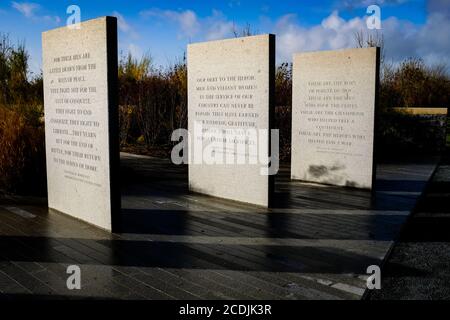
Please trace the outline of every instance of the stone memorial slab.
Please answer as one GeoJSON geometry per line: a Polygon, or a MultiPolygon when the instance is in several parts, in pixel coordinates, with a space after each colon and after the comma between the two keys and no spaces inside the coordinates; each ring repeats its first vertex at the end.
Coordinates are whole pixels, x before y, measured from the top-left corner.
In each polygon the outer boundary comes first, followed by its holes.
{"type": "Polygon", "coordinates": [[[80,23],[79,28],[67,26],[42,33],[45,119],[46,128],[45,133],[46,141],[48,195],[48,204],[51,208],[102,228],[112,230],[114,216],[120,208],[120,191],[117,179],[119,168],[117,89],[117,19],[112,17],[104,17],[80,23]]]}
{"type": "Polygon", "coordinates": [[[254,36],[192,44],[188,46],[188,127],[190,136],[189,145],[189,188],[193,191],[217,197],[269,207],[273,183],[272,177],[264,173],[270,165],[266,161],[270,154],[270,133],[274,107],[275,35],[254,36]]]}
{"type": "Polygon", "coordinates": [[[374,127],[379,75],[379,48],[361,48],[345,50],[299,53],[294,55],[293,64],[292,139],[291,178],[305,181],[342,186],[371,189],[375,175],[374,160],[374,127]]]}

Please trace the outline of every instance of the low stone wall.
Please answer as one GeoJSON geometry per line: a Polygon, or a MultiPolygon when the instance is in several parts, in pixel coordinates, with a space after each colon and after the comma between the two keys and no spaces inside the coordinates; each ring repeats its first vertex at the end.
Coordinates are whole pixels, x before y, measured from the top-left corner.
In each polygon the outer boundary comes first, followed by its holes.
{"type": "Polygon", "coordinates": [[[391,108],[394,110],[400,112],[404,112],[412,115],[427,116],[435,116],[437,117],[442,116],[447,117],[448,112],[448,108],[423,108],[417,107],[419,108],[391,108]]]}

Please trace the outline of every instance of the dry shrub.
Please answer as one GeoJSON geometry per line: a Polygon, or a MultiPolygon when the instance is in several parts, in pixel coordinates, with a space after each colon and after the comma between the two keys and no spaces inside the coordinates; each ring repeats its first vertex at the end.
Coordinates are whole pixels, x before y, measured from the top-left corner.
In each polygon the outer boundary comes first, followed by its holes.
{"type": "Polygon", "coordinates": [[[275,101],[276,105],[274,114],[274,123],[275,129],[279,129],[279,147],[280,161],[285,162],[289,162],[291,153],[291,138],[292,116],[292,63],[282,63],[277,67],[275,77],[275,101]]]}
{"type": "Polygon", "coordinates": [[[0,190],[22,194],[45,195],[46,191],[45,146],[43,115],[43,87],[42,76],[31,77],[28,67],[29,56],[23,44],[15,45],[10,42],[8,36],[0,34],[0,190]]]}
{"type": "Polygon", "coordinates": [[[292,108],[289,106],[277,106],[275,109],[275,128],[279,130],[279,147],[280,161],[285,162],[290,162],[291,150],[291,131],[292,123],[291,119],[292,115],[292,108]]]}
{"type": "Polygon", "coordinates": [[[447,120],[445,115],[415,115],[392,109],[387,109],[381,113],[382,121],[378,121],[377,132],[377,145],[378,143],[377,153],[380,159],[387,159],[398,156],[402,156],[414,154],[438,154],[444,151],[446,140],[446,132],[447,120]]]}
{"type": "Polygon", "coordinates": [[[120,146],[125,147],[133,142],[131,137],[138,135],[139,131],[136,134],[136,129],[137,125],[136,120],[136,107],[132,105],[119,105],[119,132],[120,146]]]}
{"type": "Polygon", "coordinates": [[[45,155],[44,132],[44,127],[42,122],[36,123],[19,112],[5,108],[0,106],[0,189],[8,192],[24,194],[45,195],[46,189],[45,155]]]}
{"type": "Polygon", "coordinates": [[[431,153],[438,153],[443,151],[445,139],[445,123],[441,123],[446,120],[430,116],[415,116],[392,109],[393,107],[406,108],[410,107],[445,108],[450,106],[450,80],[445,65],[428,66],[422,60],[412,58],[404,61],[397,66],[383,64],[380,92],[380,107],[379,119],[377,123],[378,153],[381,158],[387,158],[397,155],[431,153]]]}
{"type": "Polygon", "coordinates": [[[125,148],[131,144],[139,144],[143,141],[149,151],[160,148],[169,150],[172,144],[171,137],[173,130],[187,127],[187,71],[185,58],[166,69],[156,69],[152,67],[151,58],[146,55],[139,60],[129,55],[121,60],[119,68],[119,81],[120,87],[119,92],[121,139],[121,147],[125,148]]]}
{"type": "Polygon", "coordinates": [[[450,81],[446,66],[445,65],[427,66],[421,59],[407,59],[398,66],[386,65],[383,66],[380,99],[382,109],[393,107],[450,107],[450,81]]]}
{"type": "Polygon", "coordinates": [[[276,106],[292,106],[292,63],[282,63],[277,67],[275,75],[275,100],[276,106]]]}

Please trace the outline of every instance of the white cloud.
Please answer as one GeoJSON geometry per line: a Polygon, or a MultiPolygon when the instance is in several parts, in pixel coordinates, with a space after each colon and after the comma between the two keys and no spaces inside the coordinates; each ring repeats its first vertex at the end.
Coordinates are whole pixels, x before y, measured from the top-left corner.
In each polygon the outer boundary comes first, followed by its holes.
{"type": "Polygon", "coordinates": [[[44,15],[39,16],[37,13],[41,10],[41,6],[39,4],[27,2],[17,2],[13,1],[11,4],[13,8],[20,12],[23,15],[27,18],[31,19],[31,20],[40,22],[42,21],[54,24],[60,24],[61,20],[62,19],[58,16],[44,15]]]}
{"type": "Polygon", "coordinates": [[[208,30],[208,31],[205,36],[206,41],[207,40],[215,40],[227,38],[231,37],[233,35],[233,31],[234,25],[232,22],[222,21],[218,21],[213,24],[208,30]]]}
{"type": "Polygon", "coordinates": [[[405,3],[413,1],[418,1],[416,0],[345,0],[339,2],[339,6],[340,8],[349,9],[363,8],[372,5],[377,5],[385,7],[388,6],[394,6],[401,5],[405,3]]]}
{"type": "Polygon", "coordinates": [[[137,45],[133,43],[132,43],[128,45],[127,49],[128,53],[129,53],[134,57],[142,57],[143,55],[143,51],[140,46],[137,45]]]}
{"type": "Polygon", "coordinates": [[[207,40],[216,40],[221,39],[228,38],[233,36],[233,31],[235,26],[233,22],[229,21],[222,13],[214,9],[212,16],[206,18],[203,23],[205,32],[204,37],[207,40]]]}
{"type": "Polygon", "coordinates": [[[297,16],[293,14],[289,14],[281,17],[275,24],[274,32],[277,36],[278,57],[280,61],[291,61],[293,52],[310,51],[329,49],[339,49],[349,47],[354,47],[354,37],[356,32],[365,28],[365,22],[360,18],[355,18],[347,21],[340,17],[336,10],[331,15],[322,20],[321,24],[306,28],[301,26],[297,21],[297,16]]]}
{"type": "Polygon", "coordinates": [[[111,14],[116,17],[117,17],[117,19],[118,29],[124,33],[128,34],[129,35],[134,39],[138,39],[139,37],[139,35],[135,30],[126,20],[122,14],[117,11],[115,11],[111,14]]]}
{"type": "Polygon", "coordinates": [[[12,3],[12,7],[24,15],[25,17],[30,18],[35,16],[35,12],[40,8],[39,4],[33,3],[24,2],[20,3],[13,1],[12,3]]]}
{"type": "Polygon", "coordinates": [[[61,18],[59,16],[55,16],[45,15],[46,16],[42,16],[41,18],[46,21],[51,23],[60,24],[61,22],[61,18]]]}
{"type": "MultiPolygon", "coordinates": [[[[378,32],[384,36],[385,54],[386,61],[397,63],[409,57],[423,58],[426,63],[432,64],[444,62],[450,66],[450,37],[450,11],[445,4],[446,0],[430,0],[427,18],[424,24],[415,24],[408,20],[401,20],[395,17],[388,17],[382,21],[382,29],[378,32]]],[[[335,10],[316,25],[306,26],[296,14],[287,14],[272,22],[267,18],[260,20],[264,32],[270,32],[276,34],[277,40],[277,56],[278,62],[291,61],[293,53],[306,51],[329,50],[352,48],[356,46],[355,35],[359,32],[374,32],[367,29],[366,20],[367,16],[363,16],[345,19],[335,10]]],[[[140,13],[145,17],[152,17],[160,19],[164,22],[175,23],[179,38],[185,38],[196,41],[206,41],[234,37],[233,30],[242,30],[218,10],[213,10],[210,16],[200,17],[192,10],[177,11],[153,9],[140,13]]],[[[381,0],[377,3],[392,4],[400,4],[406,0],[381,0]]],[[[366,2],[362,1],[353,1],[354,4],[366,2]]]]}
{"type": "MultiPolygon", "coordinates": [[[[382,21],[382,28],[380,32],[384,38],[386,60],[396,63],[406,58],[411,57],[423,58],[426,63],[434,64],[443,62],[450,65],[450,58],[448,54],[450,50],[450,40],[447,36],[450,32],[450,16],[439,12],[430,12],[424,25],[416,25],[406,20],[400,20],[394,17],[390,17],[382,21]]],[[[329,16],[322,20],[321,24],[308,27],[304,27],[298,20],[297,16],[293,14],[283,16],[276,21],[273,32],[277,35],[278,61],[291,61],[293,53],[305,51],[330,50],[355,47],[355,34],[360,31],[368,31],[366,24],[366,17],[358,17],[346,20],[341,17],[338,12],[334,11],[329,16]]]]}
{"type": "Polygon", "coordinates": [[[127,31],[128,33],[131,29],[130,25],[127,22],[123,16],[119,12],[115,11],[112,13],[114,14],[112,15],[117,17],[118,25],[119,30],[120,30],[126,33],[127,31]]]}
{"type": "Polygon", "coordinates": [[[168,10],[153,9],[140,12],[142,17],[153,17],[166,19],[177,24],[180,30],[180,33],[188,37],[193,37],[199,32],[200,28],[200,24],[197,16],[195,12],[191,10],[180,11],[168,10]]]}
{"type": "Polygon", "coordinates": [[[172,12],[173,13],[168,13],[170,18],[176,21],[180,24],[180,26],[188,35],[193,34],[198,31],[199,25],[198,20],[196,15],[195,12],[191,11],[192,10],[188,10],[180,13],[172,12]]]}
{"type": "Polygon", "coordinates": [[[153,9],[140,12],[142,17],[154,17],[168,21],[176,24],[177,26],[180,38],[189,38],[191,41],[194,37],[198,40],[214,40],[233,37],[234,23],[226,18],[223,13],[217,10],[213,10],[211,16],[199,17],[194,11],[190,10],[178,11],[153,9]]]}
{"type": "Polygon", "coordinates": [[[126,35],[123,39],[119,39],[119,43],[121,47],[126,54],[130,54],[134,57],[139,57],[143,56],[143,51],[141,47],[131,41],[139,39],[139,35],[131,25],[127,21],[123,15],[119,11],[115,11],[111,14],[117,18],[117,23],[119,31],[126,35]]]}

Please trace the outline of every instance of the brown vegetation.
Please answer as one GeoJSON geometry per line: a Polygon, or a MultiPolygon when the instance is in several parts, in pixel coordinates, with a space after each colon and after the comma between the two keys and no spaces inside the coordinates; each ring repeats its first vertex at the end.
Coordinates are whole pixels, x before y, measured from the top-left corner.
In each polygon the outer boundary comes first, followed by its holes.
{"type": "Polygon", "coordinates": [[[159,147],[169,151],[171,144],[171,135],[174,129],[187,127],[187,70],[185,58],[165,70],[161,69],[156,70],[152,68],[151,59],[146,56],[139,61],[129,55],[121,61],[119,69],[119,94],[121,137],[121,147],[128,147],[133,144],[144,145],[152,149],[159,147]]]}
{"type": "Polygon", "coordinates": [[[5,192],[46,194],[43,109],[42,77],[38,77],[28,80],[28,55],[23,45],[13,46],[7,36],[0,36],[0,189],[5,192]]]}
{"type": "Polygon", "coordinates": [[[396,107],[450,107],[450,80],[445,65],[427,66],[421,59],[411,59],[406,60],[396,67],[389,65],[384,65],[381,92],[381,104],[383,108],[396,107]]]}
{"type": "MultiPolygon", "coordinates": [[[[0,190],[9,192],[32,193],[45,193],[45,165],[42,76],[30,77],[28,67],[28,55],[23,45],[12,45],[6,36],[0,36],[0,190]]],[[[185,57],[167,68],[154,68],[151,57],[145,56],[138,60],[130,55],[121,59],[119,66],[119,96],[120,142],[122,150],[167,157],[173,144],[170,139],[174,129],[187,127],[187,69],[185,57]]],[[[396,121],[400,118],[391,115],[390,107],[448,107],[450,98],[450,85],[448,73],[444,67],[429,67],[419,60],[409,59],[397,66],[388,66],[383,63],[380,98],[381,113],[377,128],[381,142],[395,147],[394,141],[400,141],[406,126],[410,129],[416,125],[409,120],[396,121]]],[[[275,128],[280,129],[280,156],[282,161],[290,161],[292,74],[292,64],[284,63],[276,68],[276,93],[275,128]]],[[[362,37],[359,41],[361,45],[373,45],[377,43],[377,38],[366,39],[362,37]]],[[[248,35],[253,33],[248,29],[244,29],[241,34],[248,35]]],[[[432,139],[431,135],[421,135],[427,139],[432,139]]],[[[409,145],[415,144],[409,140],[409,145]]]]}

